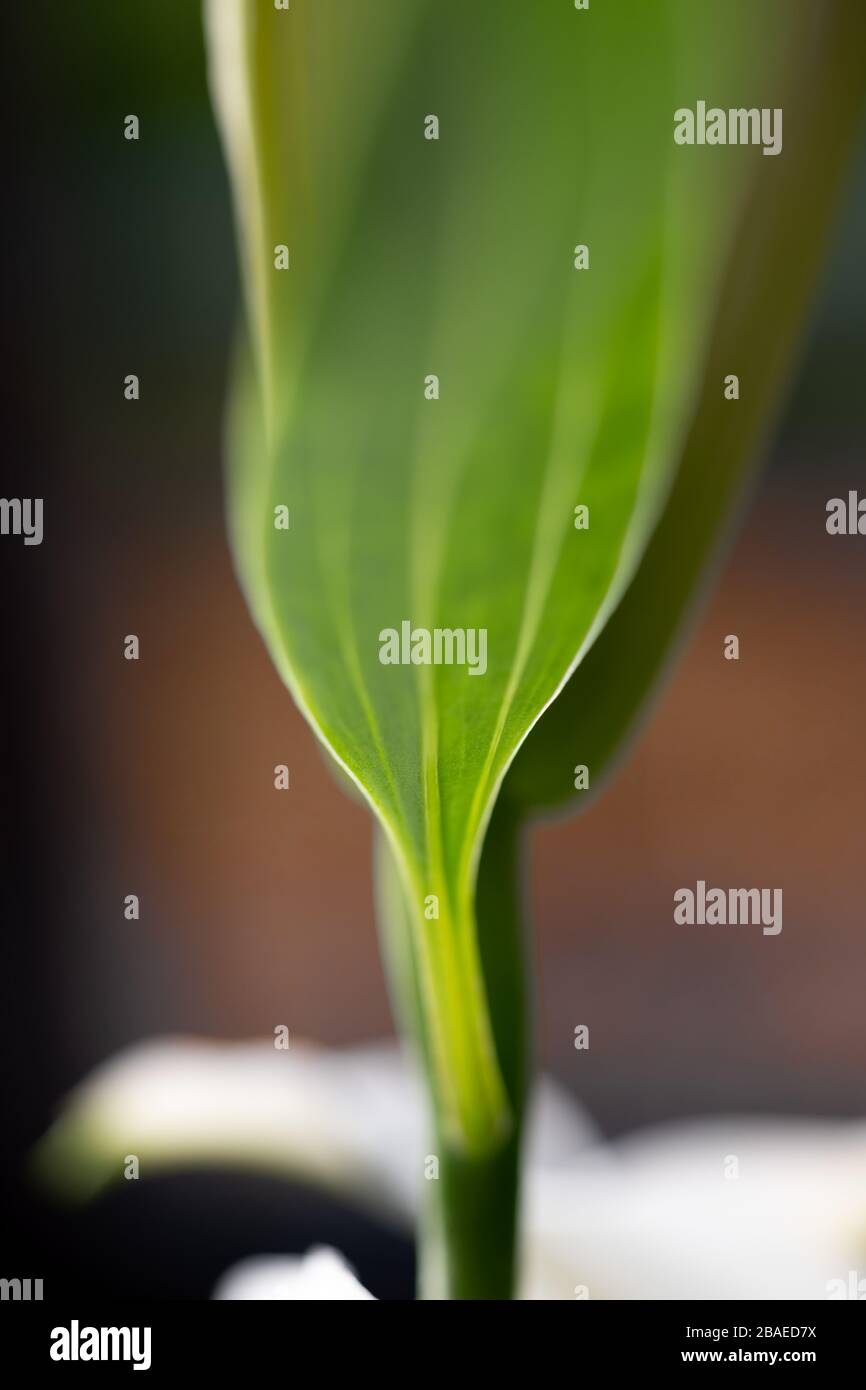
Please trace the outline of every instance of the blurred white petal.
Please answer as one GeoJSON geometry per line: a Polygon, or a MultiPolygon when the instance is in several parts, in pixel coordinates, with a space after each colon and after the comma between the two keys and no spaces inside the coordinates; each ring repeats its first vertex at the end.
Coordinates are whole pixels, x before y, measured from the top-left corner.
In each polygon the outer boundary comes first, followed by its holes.
{"type": "Polygon", "coordinates": [[[83,1196],[121,1175],[124,1154],[137,1154],[142,1174],[177,1164],[220,1164],[283,1174],[364,1199],[383,1211],[408,1221],[413,1207],[414,1173],[423,1130],[420,1093],[395,1047],[382,1044],[341,1052],[294,1042],[284,1051],[267,1042],[223,1043],[171,1037],[132,1047],[94,1071],[70,1096],[57,1123],[43,1141],[37,1155],[40,1170],[50,1183],[77,1187],[83,1196]]]}
{"type": "Polygon", "coordinates": [[[231,1267],[222,1277],[213,1292],[213,1299],[223,1301],[253,1300],[262,1301],[272,1300],[341,1301],[353,1300],[374,1301],[373,1297],[360,1283],[348,1265],[335,1250],[319,1246],[302,1257],[262,1256],[247,1259],[231,1267]]]}
{"type": "Polygon", "coordinates": [[[847,1280],[853,1271],[866,1278],[866,1126],[861,1122],[725,1119],[664,1126],[610,1145],[607,1162],[583,1162],[551,1170],[530,1169],[527,1186],[524,1297],[574,1299],[584,1287],[592,1299],[825,1299],[834,1280],[847,1280]]]}

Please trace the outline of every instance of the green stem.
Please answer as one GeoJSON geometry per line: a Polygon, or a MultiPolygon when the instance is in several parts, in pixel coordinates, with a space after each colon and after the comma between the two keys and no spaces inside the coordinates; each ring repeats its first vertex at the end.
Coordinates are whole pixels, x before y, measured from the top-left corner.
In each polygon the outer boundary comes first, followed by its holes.
{"type": "Polygon", "coordinates": [[[418,1235],[421,1297],[457,1299],[509,1299],[515,1293],[518,1191],[522,1125],[528,1077],[527,973],[519,900],[518,827],[507,810],[497,808],[488,830],[479,871],[475,913],[478,955],[496,1058],[513,1120],[508,1130],[482,1152],[471,1152],[454,1137],[438,1083],[430,1008],[421,975],[413,917],[388,845],[380,834],[377,845],[376,875],[379,926],[392,998],[401,1031],[415,1042],[427,1076],[433,1113],[431,1158],[438,1160],[438,1175],[428,1183],[427,1206],[418,1235]]]}
{"type": "Polygon", "coordinates": [[[439,916],[428,921],[418,908],[411,917],[413,955],[423,1010],[432,1085],[440,1134],[453,1150],[478,1158],[496,1153],[513,1128],[513,1116],[498,1061],[480,952],[474,904],[471,897],[455,910],[444,886],[433,880],[438,888],[439,916]]]}

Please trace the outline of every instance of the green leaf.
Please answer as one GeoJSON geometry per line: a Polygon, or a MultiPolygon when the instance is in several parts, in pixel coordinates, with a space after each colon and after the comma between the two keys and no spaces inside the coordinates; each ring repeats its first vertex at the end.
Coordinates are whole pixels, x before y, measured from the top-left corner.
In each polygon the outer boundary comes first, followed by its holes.
{"type": "Polygon", "coordinates": [[[724,265],[748,185],[770,162],[756,148],[682,149],[673,142],[673,111],[701,96],[732,106],[759,90],[764,106],[785,63],[779,3],[728,6],[723,26],[714,10],[685,3],[596,5],[584,15],[565,5],[423,3],[419,0],[300,0],[284,13],[267,1],[214,0],[210,7],[212,81],[231,167],[252,323],[258,399],[238,387],[231,497],[235,546],[250,603],[281,672],[319,735],[369,799],[391,842],[410,906],[437,1108],[453,1145],[480,1155],[503,1145],[514,1120],[489,1018],[475,915],[476,872],[484,832],[502,779],[523,739],[602,630],[639,562],[671,483],[698,387],[724,265]],[[379,634],[407,622],[414,628],[486,631],[487,671],[472,676],[465,665],[382,665],[379,634]],[[424,381],[433,372],[441,379],[440,400],[425,399],[424,381]],[[422,138],[428,113],[440,118],[440,140],[422,138]],[[572,266],[577,244],[589,247],[589,270],[572,266]],[[589,530],[572,525],[576,505],[589,507],[589,530]],[[289,247],[290,269],[274,268],[278,245],[289,247]],[[279,506],[290,508],[290,530],[273,526],[279,506]],[[438,920],[422,916],[429,898],[439,899],[438,920]]]}
{"type": "Polygon", "coordinates": [[[846,4],[819,16],[812,36],[802,35],[785,76],[787,91],[782,93],[787,157],[766,161],[753,182],[729,256],[700,387],[675,481],[646,551],[616,611],[561,693],[519,750],[501,794],[517,814],[588,804],[600,792],[661,673],[731,530],[791,372],[804,317],[812,299],[844,177],[861,126],[866,88],[866,8],[846,4]],[[725,399],[719,385],[731,370],[740,376],[741,399],[735,404],[725,399]],[[590,769],[590,790],[575,792],[572,772],[578,762],[590,769]]]}

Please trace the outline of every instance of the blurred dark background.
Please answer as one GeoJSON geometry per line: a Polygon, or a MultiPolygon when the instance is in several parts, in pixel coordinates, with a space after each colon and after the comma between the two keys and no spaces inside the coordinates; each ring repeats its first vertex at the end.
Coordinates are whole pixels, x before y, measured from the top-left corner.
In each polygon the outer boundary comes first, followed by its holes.
{"type": "MultiPolygon", "coordinates": [[[[45,497],[45,542],[38,548],[3,538],[2,909],[3,913],[0,1275],[43,1277],[49,1285],[131,1297],[204,1297],[223,1268],[245,1254],[336,1243],[380,1297],[411,1297],[410,1246],[328,1202],[268,1180],[196,1173],[128,1185],[78,1213],[55,1208],[27,1187],[21,1163],[69,1087],[121,1046],[172,1031],[228,1038],[270,1034],[277,1023],[322,1042],[346,1045],[391,1031],[373,924],[368,815],[336,785],[261,646],[233,578],[222,513],[220,446],[223,393],[238,295],[227,185],[207,103],[198,0],[91,0],[71,7],[37,2],[8,9],[3,237],[3,495],[45,497]],[[273,792],[274,763],[291,765],[292,792],[273,792]],[[122,660],[124,634],[140,635],[141,661],[122,660]],[[141,921],[124,921],[123,896],[140,895],[141,921]],[[140,375],[141,400],[124,401],[123,378],[140,375]],[[142,121],[137,144],[122,138],[127,113],[142,121]]],[[[692,640],[616,784],[585,816],[538,829],[532,844],[541,1060],[611,1135],[667,1118],[723,1112],[864,1113],[866,934],[863,929],[866,667],[864,538],[826,536],[825,501],[865,489],[866,154],[853,179],[808,341],[768,468],[692,640]],[[784,887],[785,929],[777,939],[744,929],[683,935],[672,923],[672,892],[695,881],[784,887]],[[740,635],[740,663],[721,659],[723,636],[740,635]],[[573,1050],[576,1024],[590,1025],[591,1050],[573,1050]]]]}

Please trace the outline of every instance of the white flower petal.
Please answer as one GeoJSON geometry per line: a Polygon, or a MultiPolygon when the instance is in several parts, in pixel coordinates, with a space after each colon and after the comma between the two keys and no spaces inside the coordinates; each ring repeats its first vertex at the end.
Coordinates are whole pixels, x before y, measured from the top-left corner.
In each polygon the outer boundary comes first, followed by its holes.
{"type": "Polygon", "coordinates": [[[274,1256],[260,1256],[247,1259],[231,1267],[222,1277],[214,1290],[212,1298],[220,1301],[269,1300],[344,1301],[353,1300],[374,1301],[373,1296],[362,1286],[349,1266],[337,1252],[327,1247],[317,1247],[302,1257],[274,1256]]]}
{"type": "Polygon", "coordinates": [[[611,1145],[608,1162],[578,1162],[564,1169],[530,1171],[526,1201],[527,1249],[524,1289],[529,1298],[574,1298],[585,1288],[590,1298],[639,1299],[823,1299],[835,1280],[847,1280],[853,1270],[866,1277],[866,1127],[861,1123],[733,1119],[668,1126],[611,1145]]]}

